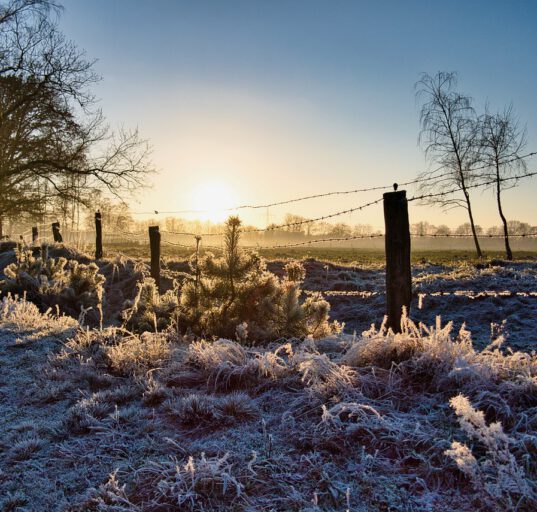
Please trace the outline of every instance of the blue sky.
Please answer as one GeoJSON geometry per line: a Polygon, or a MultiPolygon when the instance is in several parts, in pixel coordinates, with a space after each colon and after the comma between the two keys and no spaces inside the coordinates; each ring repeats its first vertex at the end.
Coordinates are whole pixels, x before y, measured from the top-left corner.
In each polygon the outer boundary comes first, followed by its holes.
{"type": "MultiPolygon", "coordinates": [[[[528,151],[537,150],[537,2],[479,1],[466,2],[400,1],[206,1],[68,0],[60,23],[65,33],[97,60],[96,69],[104,78],[95,90],[112,125],[136,126],[153,143],[155,166],[161,171],[152,180],[154,186],[131,201],[133,210],[176,210],[205,207],[208,200],[213,207],[285,199],[298,195],[410,180],[427,165],[417,142],[419,128],[414,86],[421,72],[458,71],[461,91],[474,96],[478,110],[487,100],[493,110],[511,103],[528,129],[528,151]]],[[[506,210],[511,217],[537,224],[537,208],[533,199],[537,192],[537,180],[506,193],[506,210]]],[[[292,212],[315,217],[373,199],[374,195],[300,204],[292,212]]],[[[465,221],[465,212],[413,207],[410,221],[425,220],[453,225],[465,221]]],[[[498,223],[491,195],[476,193],[477,222],[485,226],[498,223]]],[[[340,220],[382,226],[381,210],[372,210],[340,220]]],[[[267,211],[246,216],[246,221],[265,224],[267,211]]],[[[270,220],[278,220],[290,207],[268,211],[270,220]]]]}

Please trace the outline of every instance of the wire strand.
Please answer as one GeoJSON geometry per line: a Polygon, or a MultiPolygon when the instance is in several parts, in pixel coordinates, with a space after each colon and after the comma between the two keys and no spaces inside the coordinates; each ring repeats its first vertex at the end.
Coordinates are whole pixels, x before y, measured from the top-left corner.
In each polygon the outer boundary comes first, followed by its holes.
{"type": "MultiPolygon", "coordinates": [[[[234,211],[244,209],[262,209],[314,199],[339,195],[349,195],[359,193],[392,189],[393,184],[376,186],[365,188],[358,188],[349,190],[328,192],[297,197],[291,199],[262,204],[247,204],[239,205],[234,207],[224,208],[218,211],[234,211]]],[[[166,214],[206,213],[210,210],[198,209],[192,209],[190,210],[162,211],[156,210],[144,212],[133,212],[131,213],[137,215],[166,214]]],[[[446,177],[452,176],[454,172],[448,172],[438,175],[415,179],[397,184],[399,187],[411,185],[434,180],[446,177]]],[[[503,165],[528,158],[533,157],[537,155],[537,151],[510,158],[499,163],[503,165]]],[[[491,166],[490,164],[485,164],[481,166],[475,167],[470,171],[484,169],[491,166]]],[[[436,170],[444,169],[444,165],[436,170]]]]}

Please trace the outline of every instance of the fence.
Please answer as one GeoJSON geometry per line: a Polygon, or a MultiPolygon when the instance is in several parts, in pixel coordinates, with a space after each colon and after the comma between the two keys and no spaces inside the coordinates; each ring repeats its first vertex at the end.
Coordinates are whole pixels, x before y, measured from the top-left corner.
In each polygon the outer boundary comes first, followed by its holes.
{"type": "MultiPolygon", "coordinates": [[[[247,204],[228,209],[230,212],[245,209],[256,209],[289,204],[325,197],[338,196],[384,190],[394,187],[394,191],[384,193],[381,197],[354,207],[314,218],[279,224],[275,224],[262,228],[243,228],[242,233],[247,237],[293,228],[331,219],[362,210],[381,203],[384,207],[385,232],[341,237],[326,237],[282,244],[256,245],[261,249],[279,249],[367,239],[384,239],[386,262],[386,309],[388,316],[388,325],[395,331],[399,330],[402,307],[409,308],[411,299],[411,269],[410,262],[411,238],[471,238],[472,234],[430,234],[410,233],[408,212],[408,203],[451,195],[461,190],[457,188],[436,193],[417,195],[407,198],[405,190],[397,191],[398,184],[333,192],[314,195],[303,196],[288,200],[263,204],[247,204]]],[[[159,226],[149,226],[148,234],[117,231],[111,236],[119,240],[124,240],[138,244],[146,244],[149,236],[151,275],[160,287],[160,266],[161,243],[176,247],[199,249],[201,240],[223,237],[224,232],[213,232],[201,233],[161,230],[159,226]]],[[[95,212],[95,259],[103,258],[103,233],[101,212],[95,212]]],[[[537,172],[527,172],[523,174],[502,178],[501,182],[517,181],[521,179],[536,176],[537,172]]],[[[54,242],[62,242],[60,223],[56,221],[51,224],[54,242]]],[[[40,238],[38,226],[31,228],[31,239],[34,244],[47,240],[47,236],[40,238]]],[[[402,186],[422,183],[430,180],[449,176],[449,173],[427,178],[405,182],[402,186]]],[[[490,186],[497,183],[497,179],[468,185],[468,189],[490,186]]],[[[520,234],[511,234],[510,237],[521,238],[530,238],[537,237],[537,231],[520,234]]],[[[186,213],[186,210],[159,212],[136,212],[139,213],[172,214],[186,213]]],[[[503,238],[503,235],[494,235],[479,235],[481,239],[503,238]]],[[[218,245],[204,244],[205,248],[220,248],[218,245]]],[[[30,232],[20,234],[21,241],[30,232]]],[[[529,157],[537,154],[535,151],[523,157],[529,157]]],[[[88,240],[88,233],[84,231],[84,239],[88,240]]],[[[82,232],[78,232],[79,239],[82,232]]]]}

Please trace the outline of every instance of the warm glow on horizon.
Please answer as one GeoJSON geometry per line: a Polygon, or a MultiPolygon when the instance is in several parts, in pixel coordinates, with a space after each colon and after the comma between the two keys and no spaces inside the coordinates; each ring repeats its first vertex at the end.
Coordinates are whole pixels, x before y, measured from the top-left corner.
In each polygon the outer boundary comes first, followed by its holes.
{"type": "Polygon", "coordinates": [[[230,186],[221,181],[202,182],[194,189],[191,195],[191,203],[198,219],[215,223],[224,222],[233,212],[229,211],[229,208],[236,206],[236,198],[230,186]]]}
{"type": "MultiPolygon", "coordinates": [[[[287,213],[313,219],[378,199],[382,192],[329,197],[268,208],[221,211],[239,204],[259,205],[332,191],[382,186],[411,181],[430,165],[417,141],[420,125],[414,85],[422,72],[458,71],[461,92],[472,96],[480,113],[488,103],[493,112],[512,103],[528,133],[527,152],[537,150],[537,103],[532,85],[537,78],[534,53],[537,34],[533,25],[535,7],[528,2],[515,7],[507,2],[488,2],[486,23],[480,1],[463,10],[470,30],[462,30],[454,43],[452,27],[460,22],[460,12],[436,6],[424,9],[425,2],[368,2],[290,2],[231,2],[217,8],[208,7],[212,2],[160,2],[157,9],[150,2],[60,0],[66,8],[60,21],[68,36],[86,50],[89,57],[99,57],[97,72],[104,77],[97,93],[111,126],[139,127],[141,136],[153,144],[152,158],[158,173],[147,178],[153,185],[128,201],[133,211],[147,212],[162,211],[189,220],[201,219],[222,222],[230,214],[238,213],[244,224],[264,227],[269,223],[281,223],[287,213]],[[147,24],[147,31],[131,30],[147,24]],[[203,213],[183,211],[209,209],[203,213]]],[[[535,225],[534,198],[537,191],[537,179],[505,192],[505,212],[509,218],[535,225]]],[[[443,210],[437,206],[411,205],[412,223],[422,221],[454,227],[468,221],[465,209],[443,210]]],[[[476,222],[486,228],[500,221],[492,192],[476,190],[471,193],[476,222]]],[[[381,206],[358,211],[344,222],[383,227],[381,206]]],[[[343,218],[333,217],[331,222],[343,222],[343,218]]],[[[537,164],[528,160],[529,171],[537,164]]],[[[410,185],[408,195],[416,193],[410,185]]]]}

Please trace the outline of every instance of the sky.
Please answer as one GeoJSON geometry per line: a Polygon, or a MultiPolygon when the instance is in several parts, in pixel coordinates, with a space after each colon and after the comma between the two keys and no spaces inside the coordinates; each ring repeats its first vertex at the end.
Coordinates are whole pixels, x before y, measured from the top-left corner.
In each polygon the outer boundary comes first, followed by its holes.
{"type": "MultiPolygon", "coordinates": [[[[104,79],[94,88],[111,126],[138,127],[142,136],[151,141],[156,174],[149,179],[152,186],[127,199],[133,212],[208,209],[205,218],[224,219],[226,208],[241,204],[262,204],[306,195],[409,181],[429,166],[418,143],[419,121],[414,85],[422,72],[457,71],[460,90],[472,96],[479,111],[487,102],[492,110],[501,110],[511,102],[528,132],[527,152],[537,151],[537,102],[535,96],[537,80],[537,1],[405,1],[275,0],[271,1],[65,0],[60,25],[64,32],[96,62],[95,69],[104,79]]],[[[377,192],[308,201],[282,207],[240,212],[245,222],[260,225],[280,221],[287,212],[315,218],[379,198],[377,192]]],[[[537,179],[526,179],[518,188],[504,192],[507,217],[537,225],[537,179]]],[[[424,221],[455,226],[467,220],[465,210],[442,211],[439,207],[420,207],[410,204],[410,222],[424,221]]],[[[500,223],[491,192],[473,192],[476,222],[484,227],[500,223]]],[[[368,224],[383,229],[382,205],[333,219],[341,222],[368,224]]],[[[537,169],[537,158],[528,161],[530,170],[537,169]]]]}

